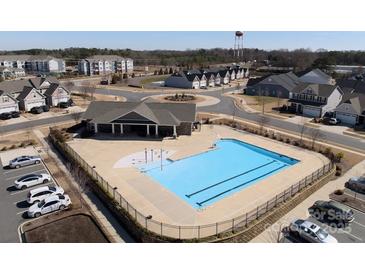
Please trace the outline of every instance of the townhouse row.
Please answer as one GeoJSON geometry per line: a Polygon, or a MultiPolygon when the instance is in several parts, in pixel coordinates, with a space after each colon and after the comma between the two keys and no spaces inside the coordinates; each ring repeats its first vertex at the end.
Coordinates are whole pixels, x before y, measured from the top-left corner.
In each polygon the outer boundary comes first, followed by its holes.
{"type": "Polygon", "coordinates": [[[5,81],[0,83],[0,114],[2,113],[14,111],[30,111],[34,107],[39,107],[47,105],[51,107],[57,106],[62,102],[68,102],[71,98],[71,92],[61,85],[55,77],[37,77],[32,79],[22,80],[5,81]]]}
{"type": "Polygon", "coordinates": [[[291,72],[258,78],[249,79],[247,86],[244,90],[244,94],[256,96],[269,96],[288,99],[288,109],[294,112],[309,117],[322,117],[326,114],[332,113],[333,116],[339,119],[346,124],[353,125],[365,123],[365,83],[360,81],[353,80],[339,81],[338,83],[330,76],[318,69],[311,69],[295,74],[291,72]]]}
{"type": "Polygon", "coordinates": [[[210,87],[219,86],[227,84],[231,81],[238,79],[247,78],[249,75],[249,67],[235,66],[231,67],[195,70],[189,70],[178,72],[173,74],[165,80],[165,86],[170,87],[190,89],[196,89],[210,87]]]}

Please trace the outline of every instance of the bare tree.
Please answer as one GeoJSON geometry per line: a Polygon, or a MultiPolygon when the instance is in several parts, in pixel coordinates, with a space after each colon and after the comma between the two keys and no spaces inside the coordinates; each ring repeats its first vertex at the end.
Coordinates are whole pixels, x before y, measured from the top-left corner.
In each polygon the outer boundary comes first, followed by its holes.
{"type": "Polygon", "coordinates": [[[268,122],[269,121],[267,117],[263,115],[259,115],[258,121],[260,132],[261,135],[263,132],[263,130],[265,126],[268,122]]]}
{"type": "Polygon", "coordinates": [[[300,134],[300,145],[304,144],[303,143],[303,136],[306,130],[307,130],[307,126],[306,125],[303,117],[301,117],[301,119],[298,123],[298,127],[300,134]]]}
{"type": "Polygon", "coordinates": [[[62,84],[68,91],[73,92],[71,91],[75,88],[75,84],[74,82],[69,80],[70,81],[63,82],[63,84],[62,84]]]}
{"type": "Polygon", "coordinates": [[[316,141],[317,141],[324,138],[324,136],[322,132],[317,128],[312,128],[311,130],[310,128],[309,134],[311,141],[311,149],[315,149],[314,148],[316,141]]]}
{"type": "Polygon", "coordinates": [[[90,190],[89,189],[88,187],[89,179],[87,175],[85,173],[80,167],[76,165],[72,165],[71,163],[67,163],[67,168],[70,172],[71,176],[73,177],[76,182],[78,186],[78,192],[81,205],[82,208],[82,194],[90,190]]]}

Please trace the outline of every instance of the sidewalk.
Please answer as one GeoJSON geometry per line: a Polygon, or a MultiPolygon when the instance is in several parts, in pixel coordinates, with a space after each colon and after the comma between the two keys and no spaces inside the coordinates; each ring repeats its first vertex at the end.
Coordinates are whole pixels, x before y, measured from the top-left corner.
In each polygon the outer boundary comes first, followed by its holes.
{"type": "MultiPolygon", "coordinates": [[[[102,203],[95,194],[90,191],[86,193],[81,193],[82,197],[89,207],[92,213],[97,219],[97,220],[109,234],[113,238],[113,242],[124,243],[130,243],[135,242],[119,223],[117,220],[102,203]]],[[[50,148],[49,144],[45,141],[43,133],[39,130],[33,130],[34,133],[43,145],[44,149],[48,150],[49,155],[58,163],[60,169],[62,169],[65,173],[69,175],[69,179],[76,188],[79,188],[77,183],[69,173],[69,172],[60,159],[59,159],[57,154],[50,148]]]]}
{"type": "Polygon", "coordinates": [[[308,209],[315,201],[320,200],[328,200],[330,193],[337,189],[343,189],[345,183],[350,177],[362,175],[365,169],[365,159],[359,163],[342,176],[336,179],[329,182],[292,210],[282,218],[278,221],[268,228],[262,233],[251,241],[253,243],[275,243],[282,228],[286,226],[294,219],[299,218],[304,219],[309,218],[308,209]]]}

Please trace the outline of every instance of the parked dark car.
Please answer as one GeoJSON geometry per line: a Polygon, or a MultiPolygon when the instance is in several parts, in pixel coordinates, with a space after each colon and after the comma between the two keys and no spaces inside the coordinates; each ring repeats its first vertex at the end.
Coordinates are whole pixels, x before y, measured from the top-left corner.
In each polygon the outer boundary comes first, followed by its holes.
{"type": "Polygon", "coordinates": [[[358,177],[354,177],[350,178],[350,180],[345,183],[345,187],[356,192],[360,193],[365,194],[365,176],[362,176],[358,177]]]}
{"type": "Polygon", "coordinates": [[[311,216],[312,216],[317,219],[321,220],[325,220],[329,222],[330,223],[349,223],[353,221],[354,219],[354,215],[352,209],[338,202],[334,201],[316,201],[308,210],[311,216]]]}
{"type": "Polygon", "coordinates": [[[34,107],[31,109],[31,113],[35,114],[39,114],[43,112],[43,108],[41,107],[34,107]]]}
{"type": "Polygon", "coordinates": [[[69,106],[74,106],[75,105],[72,99],[69,99],[68,104],[69,102],[69,106]]]}
{"type": "Polygon", "coordinates": [[[14,111],[10,112],[10,113],[12,117],[12,118],[16,118],[20,117],[20,112],[18,111],[14,111]]]}
{"type": "Polygon", "coordinates": [[[12,118],[12,117],[11,113],[5,112],[7,113],[1,113],[0,115],[0,119],[3,120],[7,120],[12,118]]]}
{"type": "Polygon", "coordinates": [[[60,102],[59,105],[60,108],[68,108],[69,106],[69,102],[60,102]]]}
{"type": "Polygon", "coordinates": [[[47,105],[43,105],[45,106],[42,106],[43,112],[48,112],[50,109],[51,108],[47,105]]]}

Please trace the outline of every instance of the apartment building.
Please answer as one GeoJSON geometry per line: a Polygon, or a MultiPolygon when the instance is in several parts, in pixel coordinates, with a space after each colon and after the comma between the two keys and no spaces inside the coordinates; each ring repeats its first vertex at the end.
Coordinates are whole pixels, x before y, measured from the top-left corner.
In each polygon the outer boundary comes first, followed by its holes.
{"type": "Polygon", "coordinates": [[[101,75],[115,73],[133,73],[133,60],[129,58],[124,58],[119,56],[113,55],[95,55],[90,57],[83,59],[79,61],[78,66],[79,74],[88,75],[101,75]]]}
{"type": "Polygon", "coordinates": [[[2,55],[0,58],[0,66],[9,68],[13,68],[24,69],[26,73],[33,74],[40,74],[61,73],[65,73],[66,69],[65,61],[63,59],[55,58],[51,56],[35,55],[2,55]]]}

